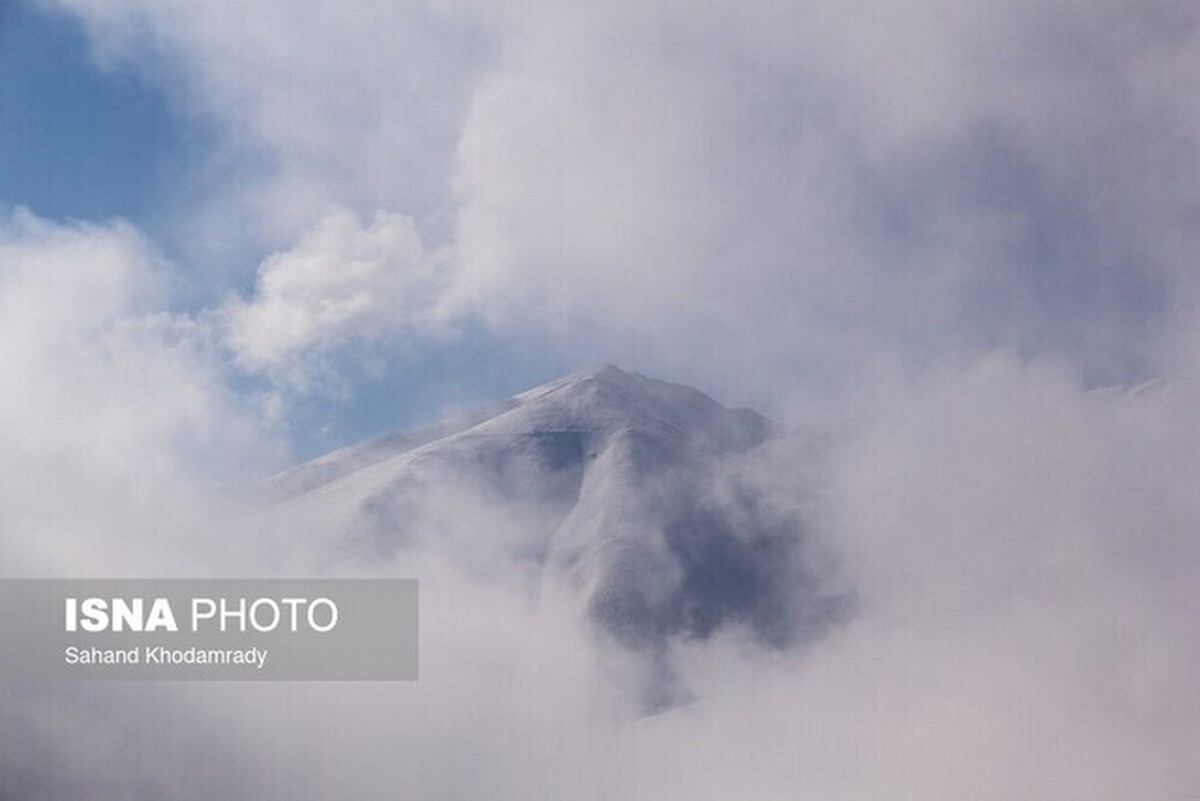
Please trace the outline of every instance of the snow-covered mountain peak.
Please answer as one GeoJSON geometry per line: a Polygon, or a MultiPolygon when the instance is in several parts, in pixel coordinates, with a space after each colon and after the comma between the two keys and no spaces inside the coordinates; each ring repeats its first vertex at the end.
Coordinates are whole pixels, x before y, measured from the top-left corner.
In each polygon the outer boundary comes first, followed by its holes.
{"type": "Polygon", "coordinates": [[[513,408],[478,427],[478,432],[571,430],[594,433],[633,430],[720,452],[745,449],[763,441],[771,431],[769,422],[754,411],[743,409],[727,409],[705,394],[688,386],[671,383],[624,371],[610,364],[603,364],[545,384],[515,396],[513,408]]]}
{"type": "Polygon", "coordinates": [[[403,563],[406,555],[429,547],[477,571],[528,580],[533,597],[576,605],[603,639],[645,659],[644,706],[652,709],[678,700],[668,664],[669,645],[674,639],[705,638],[724,626],[742,626],[767,644],[782,647],[813,638],[841,614],[844,601],[805,560],[811,546],[800,478],[782,496],[757,461],[774,433],[771,423],[751,410],[727,408],[696,389],[601,365],[538,386],[495,406],[415,432],[398,434],[337,452],[284,473],[269,482],[275,528],[297,526],[327,539],[331,552],[369,564],[403,563]]]}
{"type": "Polygon", "coordinates": [[[491,437],[562,434],[588,435],[591,446],[597,438],[623,431],[656,441],[659,449],[719,453],[739,452],[763,442],[770,434],[772,424],[758,413],[745,409],[727,409],[699,390],[627,372],[610,364],[601,364],[537,386],[502,402],[447,419],[431,426],[385,436],[365,443],[344,448],[281,473],[267,481],[268,493],[279,500],[303,494],[376,464],[422,449],[442,449],[454,441],[491,437]]]}

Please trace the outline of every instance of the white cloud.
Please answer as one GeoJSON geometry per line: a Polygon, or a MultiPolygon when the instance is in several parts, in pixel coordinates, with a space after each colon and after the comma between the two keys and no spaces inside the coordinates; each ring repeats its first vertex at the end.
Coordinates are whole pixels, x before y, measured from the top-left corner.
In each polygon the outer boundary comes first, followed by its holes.
{"type": "Polygon", "coordinates": [[[124,571],[166,556],[179,531],[152,531],[134,522],[154,508],[168,530],[191,505],[186,501],[173,508],[168,496],[194,496],[200,487],[254,473],[281,456],[253,414],[225,385],[222,367],[205,344],[207,334],[186,318],[169,313],[165,265],[136,230],[125,224],[56,226],[20,210],[0,224],[0,374],[5,390],[0,400],[0,503],[6,510],[0,536],[5,571],[29,575],[101,571],[125,561],[124,571]],[[155,557],[143,549],[147,541],[157,541],[161,549],[155,557]]]}
{"type": "Polygon", "coordinates": [[[227,306],[228,341],[241,365],[249,369],[291,373],[293,378],[302,381],[303,371],[297,365],[305,355],[321,354],[352,341],[385,338],[428,321],[437,290],[434,270],[411,220],[400,215],[377,213],[369,226],[363,226],[352,212],[340,210],[329,213],[290,250],[272,255],[260,264],[255,295],[248,300],[236,299],[227,306]]]}
{"type": "Polygon", "coordinates": [[[738,372],[750,353],[764,373],[848,375],[857,364],[890,352],[909,362],[978,353],[1000,345],[1061,354],[1109,377],[1146,370],[1148,338],[1197,245],[1183,221],[1196,195],[1179,180],[1200,167],[1197,131],[1181,124],[1191,103],[1184,91],[1144,93],[1144,62],[1185,48],[1195,29],[1180,21],[1178,3],[1131,9],[1121,4],[1011,3],[968,9],[941,2],[873,4],[869,9],[817,2],[784,8],[774,4],[560,8],[505,28],[506,61],[478,85],[463,129],[457,163],[459,291],[478,293],[479,306],[501,312],[529,304],[593,326],[607,342],[654,342],[673,367],[707,361],[716,375],[738,372]]]}
{"type": "Polygon", "coordinates": [[[256,247],[276,246],[306,228],[334,202],[362,210],[397,209],[424,220],[441,212],[441,193],[468,82],[487,53],[475,17],[439,2],[359,2],[350,10],[341,2],[261,2],[251,6],[227,0],[170,6],[141,0],[49,2],[78,15],[86,24],[100,61],[111,68],[131,68],[152,84],[162,85],[188,118],[216,124],[218,153],[194,177],[213,204],[188,210],[207,225],[219,227],[209,235],[249,239],[256,247]]]}
{"type": "Polygon", "coordinates": [[[751,358],[757,375],[786,373],[811,388],[885,354],[910,362],[977,354],[998,346],[1058,353],[1110,378],[1151,370],[1149,348],[1164,310],[1180,302],[1172,287],[1198,245],[1189,219],[1200,169],[1200,136],[1187,87],[1196,67],[1197,30],[1187,4],[1010,0],[968,9],[940,0],[849,8],[844,3],[571,3],[526,10],[467,2],[337,3],[227,5],[69,1],[109,62],[157,69],[194,112],[216,120],[237,191],[214,187],[208,240],[252,239],[259,247],[285,251],[332,202],[363,213],[385,208],[412,216],[428,248],[449,253],[445,293],[430,297],[439,315],[480,314],[499,334],[534,333],[561,349],[635,354],[647,369],[666,364],[678,376],[751,387],[752,399],[770,399],[776,379],[728,380],[751,358]]]}
{"type": "Polygon", "coordinates": [[[861,598],[858,618],[801,658],[773,657],[738,647],[694,649],[692,680],[704,699],[694,707],[646,722],[623,735],[620,798],[722,798],[741,793],[759,797],[978,799],[1083,797],[1114,800],[1145,794],[1182,801],[1192,794],[1197,774],[1189,756],[1200,738],[1190,677],[1200,665],[1200,650],[1189,632],[1200,602],[1192,575],[1200,559],[1194,528],[1200,505],[1189,488],[1200,475],[1200,430],[1188,408],[1196,401],[1194,382],[1174,383],[1138,395],[1089,393],[1062,367],[995,354],[964,371],[939,371],[900,386],[875,386],[877,402],[837,450],[829,490],[833,523],[861,598]]]}

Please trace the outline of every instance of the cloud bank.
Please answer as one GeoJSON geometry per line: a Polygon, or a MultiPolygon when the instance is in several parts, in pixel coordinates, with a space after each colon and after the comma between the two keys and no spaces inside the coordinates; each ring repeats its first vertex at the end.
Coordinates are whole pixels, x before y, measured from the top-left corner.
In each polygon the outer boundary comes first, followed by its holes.
{"type": "MultiPolygon", "coordinates": [[[[827,535],[839,544],[859,601],[854,618],[805,651],[771,651],[731,630],[711,641],[676,641],[673,655],[697,701],[645,719],[604,667],[607,658],[567,609],[533,602],[521,572],[486,569],[469,537],[403,552],[383,565],[343,559],[335,570],[420,576],[422,583],[422,680],[414,684],[199,685],[154,688],[144,693],[93,685],[62,691],[5,691],[0,762],[16,798],[83,790],[95,798],[206,793],[296,798],[396,793],[447,798],[728,798],[732,792],[779,799],[809,795],[854,801],[889,793],[934,799],[1084,796],[1115,800],[1142,793],[1169,800],[1190,798],[1197,779],[1193,756],[1200,736],[1191,684],[1200,660],[1190,629],[1200,604],[1195,587],[1197,502],[1191,489],[1200,475],[1194,384],[1178,381],[1139,393],[1093,393],[1056,365],[996,356],[970,368],[880,389],[879,402],[832,452],[824,478],[827,535]]],[[[249,553],[240,571],[328,570],[327,531],[315,520],[273,533],[275,547],[249,553]]],[[[811,456],[778,454],[772,467],[742,477],[782,506],[807,495],[811,456]]],[[[494,535],[488,509],[463,493],[443,525],[494,535]]],[[[122,520],[124,537],[162,529],[152,509],[122,520]]],[[[192,552],[190,570],[222,569],[208,549],[192,552]]],[[[93,564],[123,565],[121,552],[103,548],[93,564]]],[[[239,534],[264,537],[249,524],[239,534]]]]}

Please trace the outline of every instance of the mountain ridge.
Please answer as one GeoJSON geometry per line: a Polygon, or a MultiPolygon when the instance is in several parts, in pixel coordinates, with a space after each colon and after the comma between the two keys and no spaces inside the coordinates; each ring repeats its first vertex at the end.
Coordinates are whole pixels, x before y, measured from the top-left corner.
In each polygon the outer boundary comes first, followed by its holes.
{"type": "MultiPolygon", "coordinates": [[[[284,499],[334,481],[349,473],[445,438],[466,433],[522,407],[528,407],[557,394],[568,393],[572,390],[585,391],[594,385],[616,395],[638,389],[651,391],[640,398],[653,397],[661,404],[667,394],[674,393],[678,396],[690,393],[692,403],[703,407],[724,409],[707,395],[686,385],[671,384],[636,373],[629,373],[609,363],[600,363],[521,392],[506,400],[481,406],[432,424],[405,431],[391,433],[369,440],[340,448],[271,476],[264,483],[267,494],[275,499],[284,499]]],[[[737,416],[745,430],[743,436],[753,437],[756,429],[761,430],[763,438],[774,425],[752,409],[736,408],[728,411],[737,416]]],[[[659,420],[660,425],[670,426],[670,422],[659,420]]]]}

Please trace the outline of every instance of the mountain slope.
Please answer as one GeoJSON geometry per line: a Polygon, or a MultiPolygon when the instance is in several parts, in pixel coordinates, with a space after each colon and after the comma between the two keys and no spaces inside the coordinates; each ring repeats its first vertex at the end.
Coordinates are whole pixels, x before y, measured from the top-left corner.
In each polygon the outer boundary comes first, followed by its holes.
{"type": "Polygon", "coordinates": [[[727,409],[697,390],[640,376],[606,365],[540,386],[492,408],[430,428],[339,451],[275,477],[267,485],[279,512],[316,524],[329,533],[339,549],[367,562],[400,559],[408,548],[436,548],[478,571],[526,576],[532,594],[547,602],[577,603],[601,639],[646,659],[642,691],[648,709],[671,703],[679,696],[670,679],[669,648],[674,640],[705,638],[726,626],[742,626],[769,646],[786,647],[815,637],[842,615],[845,605],[813,559],[809,524],[798,505],[778,496],[779,482],[762,482],[762,454],[777,439],[774,425],[752,410],[727,409]]]}

